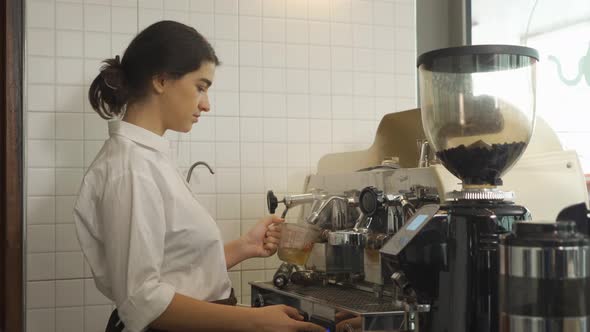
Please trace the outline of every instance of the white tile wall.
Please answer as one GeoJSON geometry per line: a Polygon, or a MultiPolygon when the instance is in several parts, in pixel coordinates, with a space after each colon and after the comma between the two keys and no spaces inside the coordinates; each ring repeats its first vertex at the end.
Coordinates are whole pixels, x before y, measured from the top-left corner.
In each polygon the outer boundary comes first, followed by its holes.
{"type": "Polygon", "coordinates": [[[55,253],[35,253],[27,255],[27,272],[28,280],[46,280],[55,278],[55,270],[56,266],[55,261],[55,253]]]}
{"type": "Polygon", "coordinates": [[[64,332],[75,332],[84,331],[84,314],[83,307],[79,306],[75,307],[55,308],[55,327],[57,331],[64,332]]]}
{"type": "Polygon", "coordinates": [[[56,280],[56,301],[55,303],[56,307],[65,307],[82,306],[84,303],[84,296],[83,279],[76,279],[74,280],[56,280]]]}
{"type": "Polygon", "coordinates": [[[56,312],[55,308],[47,308],[45,309],[28,309],[26,316],[26,332],[56,332],[56,312]]]}
{"type": "Polygon", "coordinates": [[[56,262],[55,267],[56,278],[61,279],[80,278],[84,276],[84,259],[83,254],[79,251],[72,252],[57,252],[55,262],[56,262]]]}
{"type": "MultiPolygon", "coordinates": [[[[105,122],[88,105],[86,93],[104,58],[121,55],[137,31],[161,19],[174,19],[193,26],[207,37],[214,46],[222,62],[216,73],[215,83],[211,91],[212,111],[204,116],[190,134],[167,136],[180,142],[177,149],[178,164],[185,172],[191,163],[199,160],[208,162],[216,170],[213,176],[204,168],[195,169],[190,184],[202,203],[217,221],[224,240],[231,240],[245,233],[265,212],[265,191],[271,189],[279,195],[301,192],[305,175],[315,171],[318,160],[327,153],[366,148],[372,143],[376,126],[383,115],[416,105],[414,0],[77,0],[27,0],[27,111],[26,115],[27,181],[27,331],[91,332],[103,330],[113,306],[96,288],[76,238],[72,215],[72,209],[83,174],[108,136],[105,122]]],[[[245,304],[250,302],[249,281],[270,279],[280,262],[276,257],[248,260],[231,269],[230,276],[237,294],[245,304]]]]}

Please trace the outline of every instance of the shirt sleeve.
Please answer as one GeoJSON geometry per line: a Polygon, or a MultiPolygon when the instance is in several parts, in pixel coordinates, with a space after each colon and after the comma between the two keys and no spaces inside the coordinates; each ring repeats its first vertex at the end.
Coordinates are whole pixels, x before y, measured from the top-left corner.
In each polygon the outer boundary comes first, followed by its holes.
{"type": "Polygon", "coordinates": [[[104,194],[97,209],[103,214],[101,218],[104,238],[105,257],[107,266],[107,274],[111,282],[113,295],[119,315],[127,330],[131,332],[142,331],[154,320],[162,314],[170,303],[175,293],[175,287],[160,280],[161,268],[164,256],[166,225],[164,201],[160,190],[151,177],[130,172],[106,183],[104,194]]]}

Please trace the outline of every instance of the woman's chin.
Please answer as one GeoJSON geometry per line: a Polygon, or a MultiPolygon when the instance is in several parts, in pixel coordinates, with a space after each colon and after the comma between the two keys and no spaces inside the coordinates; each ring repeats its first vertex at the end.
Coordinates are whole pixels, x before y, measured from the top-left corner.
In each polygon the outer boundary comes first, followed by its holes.
{"type": "Polygon", "coordinates": [[[191,131],[193,124],[194,123],[190,123],[190,124],[185,125],[181,127],[174,131],[185,133],[189,133],[191,131]]]}
{"type": "Polygon", "coordinates": [[[193,126],[196,122],[194,116],[192,120],[191,118],[191,121],[187,121],[183,123],[179,123],[174,126],[174,128],[168,128],[171,130],[178,132],[187,133],[191,131],[193,126]]]}

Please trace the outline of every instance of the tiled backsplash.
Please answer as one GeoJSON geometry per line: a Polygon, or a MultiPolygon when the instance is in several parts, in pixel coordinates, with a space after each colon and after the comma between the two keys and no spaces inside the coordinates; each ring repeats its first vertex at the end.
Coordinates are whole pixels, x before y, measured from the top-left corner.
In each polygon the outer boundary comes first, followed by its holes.
{"type": "MultiPolygon", "coordinates": [[[[175,143],[179,167],[185,170],[196,160],[206,161],[215,169],[215,176],[205,168],[196,168],[191,181],[192,188],[217,221],[225,240],[236,238],[265,213],[265,191],[272,188],[278,195],[301,192],[304,177],[314,170],[319,158],[327,153],[367,148],[372,143],[376,126],[384,114],[414,107],[416,102],[414,0],[66,0],[27,0],[26,115],[27,182],[26,297],[28,332],[84,332],[103,331],[113,304],[97,291],[78,244],[72,218],[72,207],[83,174],[107,136],[106,124],[89,106],[86,96],[90,82],[97,75],[101,60],[122,53],[137,31],[160,19],[172,19],[194,26],[212,42],[221,60],[211,93],[212,111],[202,117],[189,134],[166,134],[175,143]]],[[[249,281],[271,278],[279,262],[274,258],[246,260],[229,273],[242,303],[249,303],[249,281]]]]}

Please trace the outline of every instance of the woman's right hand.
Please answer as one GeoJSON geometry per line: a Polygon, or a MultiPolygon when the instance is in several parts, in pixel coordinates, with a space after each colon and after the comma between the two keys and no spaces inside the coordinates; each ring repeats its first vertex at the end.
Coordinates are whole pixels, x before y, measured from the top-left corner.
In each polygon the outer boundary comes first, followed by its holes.
{"type": "Polygon", "coordinates": [[[273,305],[271,306],[257,308],[253,308],[255,312],[257,331],[268,332],[325,332],[327,329],[312,323],[303,321],[304,318],[295,308],[284,305],[273,305]]]}

